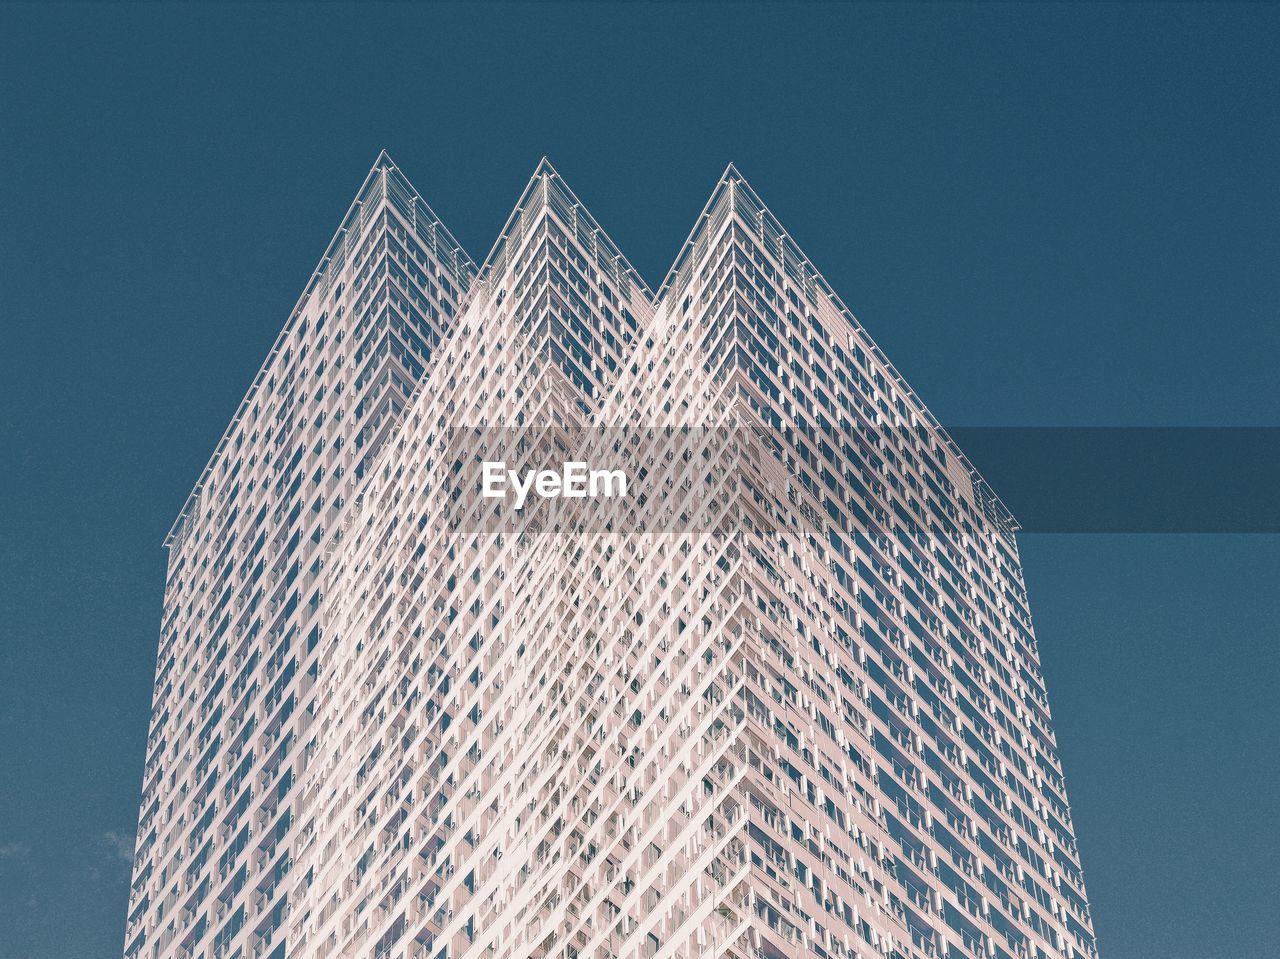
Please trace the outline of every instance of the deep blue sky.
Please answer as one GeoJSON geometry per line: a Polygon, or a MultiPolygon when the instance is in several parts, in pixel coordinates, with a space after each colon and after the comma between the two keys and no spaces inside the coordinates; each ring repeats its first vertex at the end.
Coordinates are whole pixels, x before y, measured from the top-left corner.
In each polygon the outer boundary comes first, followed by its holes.
{"type": "MultiPolygon", "coordinates": [[[[1280,425],[1280,11],[1270,5],[934,6],[411,6],[20,6],[0,7],[0,811],[0,959],[95,959],[119,955],[141,766],[164,574],[161,540],[378,150],[385,146],[470,251],[482,258],[538,159],[545,152],[647,278],[659,280],[726,162],[734,160],[941,419],[959,425],[1280,425]]],[[[1279,807],[1280,538],[1265,536],[1032,536],[1022,546],[1103,959],[1270,959],[1280,938],[1279,807]]]]}

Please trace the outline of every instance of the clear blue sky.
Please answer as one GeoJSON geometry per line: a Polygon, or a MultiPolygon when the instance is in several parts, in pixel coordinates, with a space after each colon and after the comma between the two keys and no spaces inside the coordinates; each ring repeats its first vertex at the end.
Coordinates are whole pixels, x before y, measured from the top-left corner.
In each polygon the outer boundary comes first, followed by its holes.
{"type": "MultiPolygon", "coordinates": [[[[735,161],[943,422],[962,425],[1280,425],[1280,10],[1271,5],[925,6],[585,5],[311,7],[20,5],[0,7],[0,848],[0,959],[95,959],[119,955],[142,761],[163,576],[162,538],[378,150],[385,146],[476,258],[483,256],[540,155],[550,158],[646,277],[659,279],[727,161],[735,161]]],[[[1280,536],[1025,536],[1023,556],[1104,959],[1271,959],[1280,941],[1279,801],[1280,536]]]]}

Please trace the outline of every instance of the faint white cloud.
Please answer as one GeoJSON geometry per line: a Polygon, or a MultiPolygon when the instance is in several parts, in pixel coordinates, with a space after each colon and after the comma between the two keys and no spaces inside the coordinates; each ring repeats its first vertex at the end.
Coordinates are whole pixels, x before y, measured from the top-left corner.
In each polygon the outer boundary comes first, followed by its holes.
{"type": "Polygon", "coordinates": [[[15,841],[10,843],[0,844],[0,860],[12,860],[25,859],[29,857],[31,851],[29,846],[24,843],[15,841]]]}
{"type": "Polygon", "coordinates": [[[115,830],[109,830],[100,834],[99,840],[112,855],[122,863],[131,864],[133,860],[135,837],[115,830]]]}

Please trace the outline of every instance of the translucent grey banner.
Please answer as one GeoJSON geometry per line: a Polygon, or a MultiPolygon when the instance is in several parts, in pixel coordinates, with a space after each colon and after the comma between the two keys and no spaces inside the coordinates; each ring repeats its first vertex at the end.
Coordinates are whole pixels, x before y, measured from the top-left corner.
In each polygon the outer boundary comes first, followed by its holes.
{"type": "Polygon", "coordinates": [[[955,428],[948,431],[954,447],[934,428],[883,422],[855,427],[701,428],[591,428],[558,426],[452,429],[436,437],[426,453],[436,483],[431,521],[458,530],[666,532],[712,528],[743,507],[766,522],[790,523],[805,516],[819,527],[829,522],[928,527],[990,522],[1007,535],[1015,527],[1034,533],[1279,533],[1280,428],[955,428]],[[975,485],[958,447],[986,481],[975,485]]]}
{"type": "Polygon", "coordinates": [[[1280,533],[1280,427],[956,427],[947,430],[1019,522],[1022,531],[1042,533],[1280,533]]]}

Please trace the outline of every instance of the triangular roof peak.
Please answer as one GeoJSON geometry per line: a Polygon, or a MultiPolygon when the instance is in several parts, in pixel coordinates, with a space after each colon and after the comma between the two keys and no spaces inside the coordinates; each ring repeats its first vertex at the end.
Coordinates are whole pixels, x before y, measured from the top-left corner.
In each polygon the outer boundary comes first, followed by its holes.
{"type": "Polygon", "coordinates": [[[726,191],[740,184],[750,190],[749,186],[733,162],[729,162],[725,169],[718,179],[707,201],[696,219],[693,227],[674,260],[657,292],[658,301],[668,294],[685,265],[698,239],[706,227],[714,210],[726,191]]]}
{"type": "Polygon", "coordinates": [[[547,155],[543,155],[535,168],[532,178],[536,178],[545,175],[560,177],[547,155]]]}
{"type": "MultiPolygon", "coordinates": [[[[914,396],[913,390],[848,308],[731,161],[721,176],[657,293],[659,304],[668,297],[678,298],[688,284],[694,251],[704,232],[711,226],[726,192],[734,191],[728,200],[735,208],[714,226],[734,216],[754,229],[767,229],[783,252],[782,257],[796,270],[798,284],[813,294],[824,296],[848,324],[848,329],[884,367],[890,378],[902,392],[914,396]]],[[[1018,523],[928,408],[920,404],[919,413],[983,489],[998,523],[1016,530],[1018,523]]]]}
{"type": "Polygon", "coordinates": [[[658,290],[657,297],[660,301],[675,286],[683,286],[678,280],[697,241],[710,222],[713,214],[727,191],[735,191],[747,199],[745,206],[770,221],[779,235],[787,238],[801,259],[808,261],[790,239],[787,233],[734,163],[730,161],[719,178],[685,242],[681,248],[658,290]]]}
{"type": "Polygon", "coordinates": [[[280,333],[231,421],[226,428],[213,453],[164,541],[166,547],[172,546],[241,419],[249,408],[255,392],[267,376],[270,363],[291,335],[313,294],[319,289],[327,293],[332,277],[329,272],[335,260],[345,262],[348,245],[359,233],[366,207],[392,201],[381,177],[395,180],[400,190],[402,202],[410,202],[415,223],[425,218],[430,221],[435,242],[435,253],[446,270],[451,271],[463,291],[469,287],[476,271],[476,265],[383,148],[368,172],[280,333]]]}
{"type": "Polygon", "coordinates": [[[509,240],[514,236],[523,234],[527,217],[535,216],[545,209],[554,207],[562,218],[567,215],[579,221],[574,226],[584,227],[595,239],[600,248],[639,289],[646,299],[653,300],[653,292],[551,163],[545,154],[539,161],[481,268],[480,277],[482,281],[488,278],[494,268],[505,256],[509,240]],[[556,193],[560,202],[552,202],[556,193]]]}
{"type": "Polygon", "coordinates": [[[764,214],[776,219],[744,175],[733,162],[729,162],[720,180],[720,184],[732,183],[736,189],[742,189],[751,199],[754,205],[760,208],[764,214]]]}

